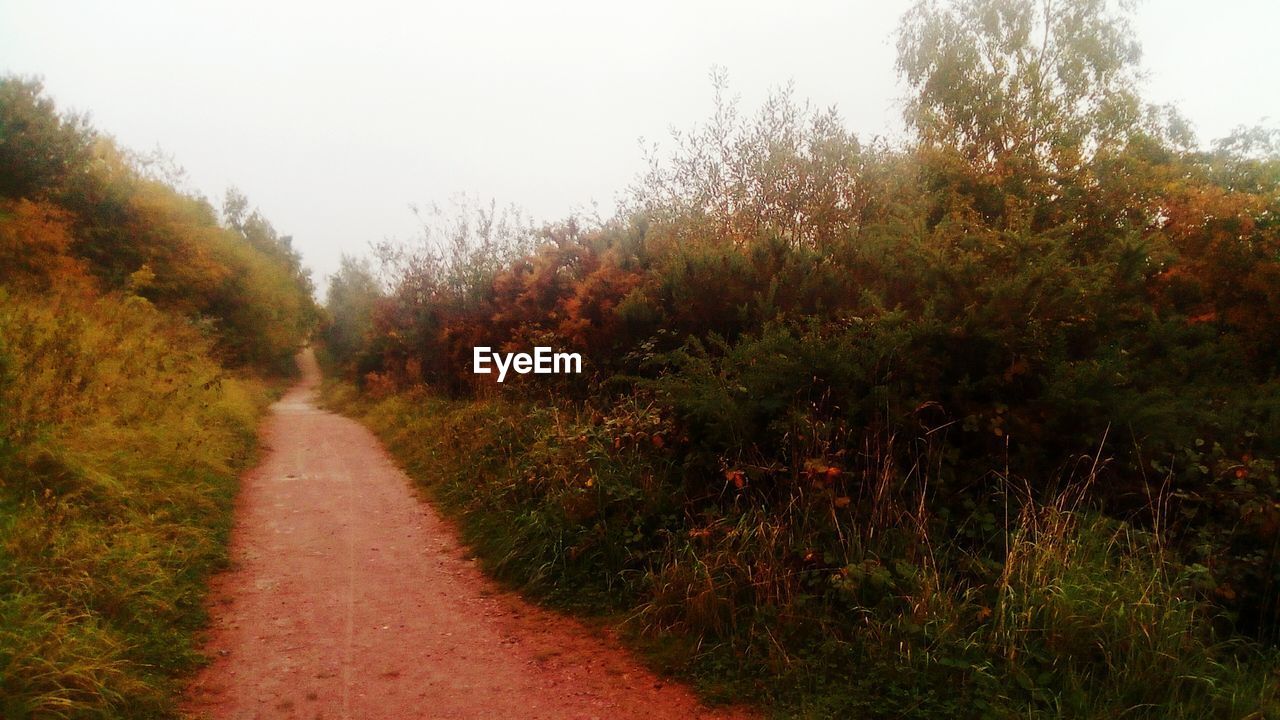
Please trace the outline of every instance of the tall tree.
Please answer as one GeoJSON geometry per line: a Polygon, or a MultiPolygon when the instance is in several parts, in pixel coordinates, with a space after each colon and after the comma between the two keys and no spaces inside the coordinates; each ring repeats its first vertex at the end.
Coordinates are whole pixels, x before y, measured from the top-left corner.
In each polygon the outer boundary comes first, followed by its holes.
{"type": "Polygon", "coordinates": [[[1129,25],[1130,3],[1110,0],[981,0],[940,4],[934,0],[921,0],[905,17],[900,31],[898,69],[915,93],[907,108],[907,118],[925,143],[955,149],[970,163],[988,170],[1014,171],[1036,168],[1054,173],[1069,173],[1100,148],[1121,141],[1138,120],[1140,107],[1134,89],[1140,50],[1129,25]]]}
{"type": "Polygon", "coordinates": [[[331,318],[324,332],[327,346],[337,362],[347,364],[353,361],[372,339],[374,307],[376,302],[384,296],[384,292],[367,258],[356,258],[343,254],[339,270],[329,279],[326,306],[331,318]]]}

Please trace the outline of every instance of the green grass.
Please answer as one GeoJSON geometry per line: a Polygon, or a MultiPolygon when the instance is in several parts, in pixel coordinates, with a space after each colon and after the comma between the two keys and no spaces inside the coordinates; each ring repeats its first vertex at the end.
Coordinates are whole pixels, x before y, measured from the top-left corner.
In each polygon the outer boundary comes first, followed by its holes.
{"type": "Polygon", "coordinates": [[[902,479],[874,461],[849,470],[861,491],[849,502],[803,477],[767,502],[732,492],[724,479],[691,475],[670,446],[679,439],[658,410],[634,398],[605,411],[484,399],[452,402],[419,391],[373,398],[332,382],[324,390],[328,405],[364,420],[462,528],[464,537],[494,576],[553,606],[615,619],[656,668],[691,680],[709,700],[749,700],[782,717],[1039,718],[1280,718],[1280,656],[1215,630],[1216,614],[1197,592],[1197,569],[1176,564],[1153,534],[1082,509],[1073,497],[1024,503],[996,521],[999,547],[976,545],[959,524],[946,525],[923,508],[921,477],[902,479]]]}
{"type": "Polygon", "coordinates": [[[238,471],[253,459],[256,423],[269,398],[270,389],[260,382],[229,376],[208,357],[209,343],[183,322],[166,316],[139,299],[0,296],[0,716],[7,718],[143,718],[176,716],[176,699],[183,677],[201,662],[195,635],[206,619],[203,604],[208,575],[224,564],[238,471]]]}

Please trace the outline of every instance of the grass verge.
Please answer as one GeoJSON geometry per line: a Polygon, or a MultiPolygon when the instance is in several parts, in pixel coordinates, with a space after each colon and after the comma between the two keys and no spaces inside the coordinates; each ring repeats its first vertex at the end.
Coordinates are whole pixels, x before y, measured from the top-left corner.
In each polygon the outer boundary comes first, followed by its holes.
{"type": "Polygon", "coordinates": [[[257,422],[273,391],[266,383],[228,374],[209,358],[209,344],[190,324],[159,312],[143,299],[10,295],[0,291],[0,716],[7,718],[173,718],[181,679],[201,661],[194,635],[206,620],[203,603],[208,575],[224,565],[238,472],[253,459],[257,422]]]}

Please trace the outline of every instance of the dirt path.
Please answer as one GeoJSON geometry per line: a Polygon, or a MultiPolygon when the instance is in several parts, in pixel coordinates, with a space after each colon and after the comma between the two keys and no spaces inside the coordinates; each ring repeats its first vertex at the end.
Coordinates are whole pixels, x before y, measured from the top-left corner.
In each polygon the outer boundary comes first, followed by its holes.
{"type": "Polygon", "coordinates": [[[232,543],[233,568],[214,582],[213,629],[206,649],[216,660],[194,680],[185,708],[197,718],[344,718],[644,718],[741,717],[733,713],[706,711],[686,688],[660,681],[614,644],[572,620],[535,608],[495,588],[465,556],[449,526],[419,498],[371,433],[356,422],[316,408],[312,396],[320,375],[310,353],[303,355],[304,379],[276,404],[265,429],[266,457],[244,480],[232,543]]]}

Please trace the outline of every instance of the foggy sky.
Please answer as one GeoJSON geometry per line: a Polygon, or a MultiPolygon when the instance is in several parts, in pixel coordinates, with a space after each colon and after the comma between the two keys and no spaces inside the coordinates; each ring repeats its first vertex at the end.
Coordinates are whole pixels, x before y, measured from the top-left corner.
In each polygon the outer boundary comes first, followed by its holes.
{"type": "MultiPolygon", "coordinates": [[[[415,237],[419,226],[408,205],[444,203],[459,192],[518,205],[536,219],[552,220],[597,202],[604,216],[644,166],[639,140],[662,143],[672,128],[686,128],[707,118],[713,105],[709,69],[723,66],[745,112],[752,111],[771,89],[793,81],[796,97],[820,107],[834,106],[858,136],[901,136],[900,103],[905,91],[894,75],[894,31],[909,0],[823,2],[500,2],[496,0],[408,3],[372,2],[50,2],[46,0],[0,0],[0,72],[40,76],[60,108],[90,112],[94,125],[134,151],[164,150],[188,170],[189,186],[220,203],[225,188],[235,184],[300,249],[320,288],[343,252],[361,254],[372,240],[415,237]]],[[[1242,124],[1280,125],[1280,56],[1270,42],[1280,21],[1280,6],[1264,0],[1149,0],[1138,8],[1137,30],[1148,75],[1146,99],[1177,104],[1206,141],[1242,124]]]]}

